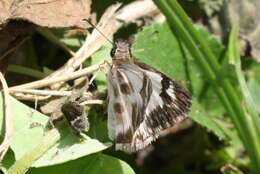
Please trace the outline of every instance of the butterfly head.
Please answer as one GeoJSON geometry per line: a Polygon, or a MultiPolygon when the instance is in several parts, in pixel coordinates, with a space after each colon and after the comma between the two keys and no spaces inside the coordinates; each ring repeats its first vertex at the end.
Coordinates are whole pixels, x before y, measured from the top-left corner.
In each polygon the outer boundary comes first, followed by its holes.
{"type": "Polygon", "coordinates": [[[119,39],[114,42],[113,47],[111,51],[111,56],[113,59],[114,60],[132,60],[132,57],[130,49],[130,45],[128,41],[120,39],[119,39]]]}

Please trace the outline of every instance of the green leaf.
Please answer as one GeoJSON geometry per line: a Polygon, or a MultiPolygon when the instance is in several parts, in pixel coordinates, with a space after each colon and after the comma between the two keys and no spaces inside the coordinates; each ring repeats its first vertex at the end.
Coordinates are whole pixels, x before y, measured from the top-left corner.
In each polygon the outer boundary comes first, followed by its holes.
{"type": "Polygon", "coordinates": [[[178,41],[174,36],[166,23],[162,24],[155,24],[151,26],[144,28],[144,30],[136,35],[136,39],[133,48],[132,52],[137,60],[148,64],[161,71],[166,74],[172,78],[179,79],[187,79],[185,69],[183,54],[178,41]]]}
{"type": "Polygon", "coordinates": [[[65,119],[64,122],[65,124],[60,123],[59,125],[59,129],[61,134],[62,135],[60,140],[50,149],[38,160],[32,165],[35,167],[40,167],[54,165],[64,163],[73,160],[95,153],[102,151],[110,147],[113,144],[108,140],[110,139],[101,139],[104,142],[100,142],[100,141],[100,137],[94,136],[93,137],[91,132],[95,131],[95,133],[98,132],[107,133],[107,129],[99,129],[103,127],[103,124],[98,124],[101,122],[96,122],[92,119],[96,116],[94,112],[89,112],[88,115],[90,123],[90,132],[87,133],[89,136],[80,137],[80,136],[75,135],[68,125],[65,119]]]}
{"type": "Polygon", "coordinates": [[[32,165],[35,167],[40,167],[53,165],[68,162],[68,161],[77,159],[81,157],[101,151],[111,146],[113,144],[109,143],[101,143],[97,140],[89,138],[83,141],[84,140],[80,141],[79,142],[78,137],[72,134],[69,134],[64,137],[62,137],[61,141],[54,146],[49,150],[38,160],[32,165]]]}
{"type": "MultiPolygon", "coordinates": [[[[33,149],[38,149],[35,147],[41,146],[41,143],[45,135],[45,131],[44,127],[48,121],[48,117],[30,108],[11,97],[11,102],[14,127],[14,133],[12,138],[11,147],[15,157],[16,158],[12,160],[18,161],[26,156],[30,158],[25,160],[28,161],[35,159],[33,156],[42,156],[36,153],[40,151],[33,152],[33,149]]],[[[71,132],[69,131],[69,127],[65,127],[67,134],[63,134],[60,140],[39,159],[33,166],[41,166],[52,165],[62,163],[82,157],[91,154],[101,151],[111,146],[111,143],[100,143],[98,140],[89,138],[84,141],[79,141],[79,138],[71,132]]],[[[8,158],[4,159],[3,163],[5,167],[9,167],[11,163],[15,163],[10,161],[11,156],[9,151],[8,158]]],[[[1,104],[1,115],[3,119],[3,110],[3,109],[1,104]]],[[[30,165],[30,163],[20,163],[18,164],[25,165],[30,165]]],[[[3,126],[2,119],[1,119],[0,125],[3,126]]],[[[24,167],[18,166],[22,168],[24,167]]],[[[0,128],[3,129],[3,127],[0,128]]]]}
{"type": "Polygon", "coordinates": [[[236,146],[240,146],[240,148],[242,144],[236,133],[235,133],[230,129],[228,124],[218,118],[214,117],[213,117],[205,111],[201,105],[196,101],[198,100],[193,99],[192,109],[188,116],[194,121],[201,125],[205,127],[209,130],[213,132],[215,135],[221,139],[226,141],[236,146]]]}
{"type": "Polygon", "coordinates": [[[201,95],[199,99],[201,104],[205,110],[206,111],[210,114],[214,116],[220,115],[224,115],[226,112],[225,108],[224,108],[222,103],[219,100],[216,94],[214,89],[211,87],[205,85],[204,92],[205,93],[201,95]]]}
{"type": "Polygon", "coordinates": [[[133,174],[135,173],[131,167],[126,163],[125,162],[114,157],[109,156],[104,154],[94,154],[83,158],[71,161],[63,164],[47,167],[37,168],[33,168],[29,170],[28,174],[44,174],[46,173],[51,174],[62,173],[85,174],[83,173],[90,174],[99,174],[103,173],[116,174],[133,174]]]}
{"type": "MultiPolygon", "coordinates": [[[[15,157],[16,160],[21,158],[24,154],[35,146],[39,141],[42,137],[44,133],[44,127],[48,121],[48,117],[42,114],[35,110],[30,108],[22,103],[11,97],[10,96],[11,110],[13,119],[14,131],[11,143],[11,149],[13,150],[15,157]],[[40,126],[31,127],[35,124],[40,126]]],[[[1,114],[0,127],[2,131],[3,129],[3,104],[0,107],[0,116],[1,114]]],[[[3,102],[1,97],[0,99],[1,103],[3,102]]],[[[0,135],[3,137],[3,134],[0,135]]],[[[4,132],[3,130],[2,133],[4,132]]]]}

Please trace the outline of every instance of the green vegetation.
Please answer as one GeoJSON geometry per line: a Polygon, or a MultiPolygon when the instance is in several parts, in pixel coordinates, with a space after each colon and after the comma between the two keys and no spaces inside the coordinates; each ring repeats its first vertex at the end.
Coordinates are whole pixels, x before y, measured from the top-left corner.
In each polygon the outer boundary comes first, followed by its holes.
{"type": "MultiPolygon", "coordinates": [[[[176,0],[156,0],[154,1],[167,20],[163,23],[154,23],[137,31],[131,26],[127,26],[118,34],[126,38],[134,32],[135,40],[132,46],[132,53],[137,60],[148,64],[161,71],[187,88],[192,94],[193,100],[192,109],[188,116],[193,122],[177,131],[159,139],[147,150],[135,155],[128,154],[114,150],[113,142],[107,136],[107,111],[105,105],[91,105],[88,115],[90,124],[90,129],[85,139],[74,135],[66,123],[61,125],[58,131],[50,126],[49,117],[34,109],[35,102],[22,103],[15,98],[11,98],[11,103],[14,127],[14,132],[10,148],[2,163],[2,168],[12,174],[20,174],[26,172],[32,174],[51,173],[86,173],[90,174],[105,173],[121,174],[146,173],[162,174],[167,173],[190,174],[256,174],[260,173],[260,75],[260,64],[250,55],[243,56],[239,43],[239,25],[236,20],[232,24],[227,43],[222,42],[219,36],[213,34],[203,27],[198,25],[187,16],[188,9],[186,13],[176,0]]],[[[42,79],[63,65],[73,53],[79,49],[85,41],[83,36],[76,35],[68,38],[63,36],[68,29],[54,29],[38,28],[29,40],[25,41],[17,51],[30,58],[21,65],[9,65],[6,75],[11,83],[14,77],[26,76],[29,80],[42,79]]],[[[110,59],[111,44],[107,42],[85,62],[83,66],[90,66],[110,59]]],[[[102,93],[106,88],[105,70],[95,71],[95,90],[102,93]]],[[[0,119],[0,127],[3,131],[4,119],[0,119]]],[[[5,115],[1,104],[0,109],[0,116],[5,115]]],[[[21,80],[13,84],[20,84],[25,82],[21,80]]],[[[5,135],[1,135],[2,140],[5,135]]]]}

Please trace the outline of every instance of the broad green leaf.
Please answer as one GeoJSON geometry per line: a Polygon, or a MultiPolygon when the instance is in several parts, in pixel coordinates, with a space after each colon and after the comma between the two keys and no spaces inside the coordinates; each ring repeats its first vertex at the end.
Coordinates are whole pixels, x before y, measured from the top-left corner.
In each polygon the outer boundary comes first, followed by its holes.
{"type": "Polygon", "coordinates": [[[241,146],[241,143],[237,135],[229,128],[228,129],[228,124],[221,120],[216,118],[217,117],[213,117],[205,111],[201,105],[194,99],[193,98],[193,102],[192,109],[188,116],[193,120],[201,125],[205,127],[209,130],[213,132],[217,137],[230,143],[237,146],[241,146]]]}
{"type": "Polygon", "coordinates": [[[85,156],[102,151],[106,149],[112,145],[112,144],[108,138],[102,138],[104,133],[107,137],[107,129],[105,125],[104,127],[103,121],[101,122],[99,117],[97,117],[97,113],[91,110],[88,114],[90,125],[90,129],[87,134],[89,135],[84,138],[75,135],[71,130],[68,124],[64,124],[59,128],[62,135],[63,135],[58,143],[56,144],[41,157],[33,166],[38,167],[54,165],[67,162],[71,160],[74,160],[79,158],[85,156]]]}
{"type": "MultiPolygon", "coordinates": [[[[10,98],[12,112],[14,125],[14,134],[12,139],[11,148],[15,156],[15,160],[19,160],[24,155],[29,152],[40,143],[44,135],[44,127],[48,121],[48,117],[42,114],[35,110],[30,108],[13,98],[10,98]]],[[[84,141],[79,141],[79,138],[71,132],[67,130],[67,134],[63,135],[60,141],[38,160],[33,166],[43,166],[66,162],[72,160],[94,153],[101,151],[109,147],[112,143],[100,143],[98,140],[89,138],[84,141]]],[[[8,163],[8,166],[10,166],[10,159],[5,158],[6,162],[3,163],[8,163]]],[[[1,115],[3,119],[3,109],[1,104],[1,115]]],[[[3,124],[1,118],[1,127],[3,124]]],[[[69,129],[67,126],[65,129],[69,129]]]]}
{"type": "Polygon", "coordinates": [[[131,167],[126,163],[125,162],[114,157],[113,157],[103,154],[98,153],[98,154],[89,155],[89,156],[75,160],[62,164],[48,167],[34,168],[30,169],[28,173],[29,174],[46,174],[44,173],[53,174],[59,173],[78,174],[99,174],[103,173],[114,174],[133,174],[135,173],[131,167]]]}
{"type": "MultiPolygon", "coordinates": [[[[15,157],[16,160],[21,158],[24,154],[35,146],[39,141],[43,135],[44,133],[44,127],[48,120],[48,117],[29,107],[23,104],[15,99],[11,97],[10,96],[11,109],[13,120],[14,127],[14,131],[11,144],[11,149],[13,150],[15,157]],[[37,126],[32,126],[35,125],[37,126]]],[[[0,117],[1,115],[0,126],[3,134],[3,107],[2,96],[0,100],[1,101],[0,110],[0,117]]],[[[1,134],[2,138],[5,135],[1,134]]]]}
{"type": "Polygon", "coordinates": [[[207,112],[213,116],[220,115],[222,115],[226,113],[225,109],[222,104],[219,100],[213,88],[209,86],[211,84],[206,84],[203,90],[204,90],[204,94],[203,92],[199,98],[200,102],[200,103],[207,112]]]}
{"type": "Polygon", "coordinates": [[[76,136],[72,134],[68,134],[59,141],[61,142],[58,143],[49,150],[38,160],[32,165],[35,167],[40,167],[53,165],[68,162],[68,161],[77,159],[81,157],[101,151],[111,146],[111,143],[107,143],[103,144],[97,140],[89,138],[89,136],[86,140],[82,140],[80,141],[76,136]]]}
{"type": "MultiPolygon", "coordinates": [[[[79,137],[74,135],[70,133],[69,128],[66,124],[60,124],[59,129],[54,128],[49,131],[46,131],[45,134],[35,147],[24,155],[9,168],[8,173],[15,173],[19,171],[25,172],[32,166],[46,166],[63,163],[69,161],[82,157],[86,155],[92,154],[105,149],[111,144],[104,144],[100,143],[96,140],[93,140],[86,136],[84,137],[85,141],[79,139],[79,137]],[[36,165],[32,165],[37,159],[36,165]],[[63,135],[62,137],[59,135],[63,135]]],[[[62,123],[66,123],[65,121],[62,123]]]]}
{"type": "Polygon", "coordinates": [[[148,64],[158,69],[169,76],[176,79],[186,79],[185,60],[181,49],[179,43],[172,33],[167,24],[154,24],[154,25],[144,28],[144,30],[136,35],[136,39],[133,48],[132,52],[137,60],[148,64]]]}

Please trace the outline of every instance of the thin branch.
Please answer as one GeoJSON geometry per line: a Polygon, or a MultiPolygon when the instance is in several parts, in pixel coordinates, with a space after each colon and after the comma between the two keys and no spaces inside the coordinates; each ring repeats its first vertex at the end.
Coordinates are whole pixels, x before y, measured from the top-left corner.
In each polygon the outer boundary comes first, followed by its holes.
{"type": "Polygon", "coordinates": [[[90,67],[85,68],[75,72],[68,74],[62,75],[64,76],[55,77],[48,79],[44,79],[21,85],[16,86],[9,88],[9,92],[14,92],[14,90],[29,89],[41,88],[46,86],[61,82],[63,82],[77,78],[94,72],[100,69],[104,68],[109,65],[108,64],[107,62],[102,62],[104,63],[94,65],[90,67]]]}
{"type": "Polygon", "coordinates": [[[105,103],[103,100],[99,100],[97,99],[95,100],[88,100],[81,103],[79,104],[82,105],[91,105],[95,104],[102,105],[105,103]]]}
{"type": "Polygon", "coordinates": [[[35,100],[40,101],[44,101],[48,100],[51,96],[40,96],[28,94],[16,93],[12,93],[10,94],[18,100],[31,101],[37,101],[35,100]]]}
{"type": "MultiPolygon", "coordinates": [[[[45,90],[29,89],[14,89],[13,88],[12,93],[16,94],[16,93],[20,94],[18,93],[24,93],[37,95],[44,96],[70,96],[72,95],[72,91],[63,91],[49,90],[45,90]]],[[[90,92],[86,92],[82,94],[85,96],[91,96],[91,93],[90,92]]]]}
{"type": "Polygon", "coordinates": [[[8,87],[4,77],[2,73],[0,71],[0,80],[2,84],[3,90],[4,112],[4,116],[3,119],[5,119],[5,136],[3,141],[1,145],[0,146],[0,161],[2,161],[10,145],[12,136],[13,134],[13,126],[11,110],[11,106],[9,102],[9,98],[8,87]]]}

